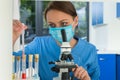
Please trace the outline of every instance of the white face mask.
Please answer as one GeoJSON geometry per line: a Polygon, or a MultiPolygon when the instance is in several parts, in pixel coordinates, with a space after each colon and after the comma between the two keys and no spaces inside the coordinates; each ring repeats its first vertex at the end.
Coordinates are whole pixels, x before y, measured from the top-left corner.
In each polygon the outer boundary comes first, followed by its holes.
{"type": "Polygon", "coordinates": [[[49,32],[55,40],[59,41],[60,43],[65,42],[70,42],[71,38],[72,39],[74,35],[74,30],[72,29],[72,25],[68,25],[68,26],[56,28],[49,27],[49,32]],[[64,30],[65,34],[66,35],[63,35],[62,34],[62,30],[64,30]],[[63,39],[64,36],[66,37],[65,41],[63,39]]]}

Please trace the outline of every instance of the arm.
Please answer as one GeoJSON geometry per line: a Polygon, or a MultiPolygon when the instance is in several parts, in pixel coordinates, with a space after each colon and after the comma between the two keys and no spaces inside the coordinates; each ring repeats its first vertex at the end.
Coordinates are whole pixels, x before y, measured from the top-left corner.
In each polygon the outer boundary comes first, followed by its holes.
{"type": "MultiPolygon", "coordinates": [[[[25,47],[26,60],[26,68],[28,68],[29,60],[28,62],[29,58],[28,60],[29,57],[28,56],[29,54],[33,54],[38,53],[38,48],[37,50],[38,46],[37,48],[38,40],[36,37],[34,40],[25,47]]],[[[21,50],[17,52],[13,52],[13,55],[16,56],[21,56],[22,58],[22,50],[21,50]]],[[[15,61],[16,61],[16,60],[15,59],[15,61]]],[[[22,66],[22,65],[21,64],[21,66],[22,66]]],[[[15,67],[16,69],[16,66],[15,67]]]]}
{"type": "Polygon", "coordinates": [[[19,36],[21,35],[22,31],[27,29],[27,26],[23,25],[19,20],[13,20],[13,47],[15,43],[19,36]]]}
{"type": "MultiPolygon", "coordinates": [[[[38,48],[37,50],[38,46],[38,38],[35,38],[33,41],[28,44],[25,48],[25,53],[26,55],[31,54],[39,53],[38,52],[38,48]]],[[[21,50],[17,52],[13,52],[13,55],[18,56],[22,56],[22,50],[21,50]]]]}
{"type": "Polygon", "coordinates": [[[100,76],[100,71],[98,63],[98,60],[97,51],[95,47],[94,46],[91,50],[91,57],[90,55],[91,59],[90,57],[91,62],[89,66],[88,72],[89,76],[90,74],[91,80],[99,80],[100,76]]]}
{"type": "Polygon", "coordinates": [[[81,66],[78,66],[78,64],[74,70],[73,68],[74,75],[77,79],[84,80],[91,80],[91,79],[87,71],[81,66]]]}
{"type": "Polygon", "coordinates": [[[84,80],[99,80],[99,77],[100,75],[98,63],[97,56],[96,48],[93,46],[87,48],[89,52],[89,57],[85,60],[87,60],[87,70],[85,69],[81,66],[77,66],[77,68],[73,69],[74,75],[77,79],[84,80]]]}
{"type": "MultiPolygon", "coordinates": [[[[13,20],[13,47],[16,41],[23,31],[27,29],[27,26],[23,25],[19,20],[13,20]]],[[[35,48],[37,45],[36,44],[37,40],[36,39],[34,40],[25,47],[25,54],[30,54],[31,52],[31,54],[35,53],[35,48]]],[[[16,53],[17,52],[13,52],[13,55],[17,56],[21,56],[22,55],[22,51],[20,49],[20,51],[16,53]]]]}

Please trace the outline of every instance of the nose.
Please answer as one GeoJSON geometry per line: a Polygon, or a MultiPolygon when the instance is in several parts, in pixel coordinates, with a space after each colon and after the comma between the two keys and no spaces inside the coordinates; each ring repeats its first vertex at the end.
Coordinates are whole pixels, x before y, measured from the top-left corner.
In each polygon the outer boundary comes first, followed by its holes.
{"type": "Polygon", "coordinates": [[[56,24],[55,28],[56,27],[58,28],[62,26],[60,24],[56,24]]]}

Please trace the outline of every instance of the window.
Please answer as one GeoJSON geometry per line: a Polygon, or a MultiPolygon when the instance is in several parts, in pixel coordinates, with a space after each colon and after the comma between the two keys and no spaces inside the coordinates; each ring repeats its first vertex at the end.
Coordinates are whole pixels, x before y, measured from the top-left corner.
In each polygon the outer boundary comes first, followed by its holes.
{"type": "Polygon", "coordinates": [[[88,41],[89,41],[89,35],[88,37],[89,33],[89,3],[87,2],[73,1],[72,2],[74,5],[76,9],[78,17],[79,17],[78,26],[76,29],[76,31],[75,31],[77,36],[82,38],[88,41]]]}
{"type": "MultiPolygon", "coordinates": [[[[28,43],[33,40],[36,36],[40,36],[49,35],[48,31],[48,27],[45,22],[43,14],[45,8],[50,1],[33,1],[21,0],[20,13],[21,19],[20,17],[21,22],[25,23],[28,27],[28,28],[25,33],[25,43],[28,43]]],[[[89,4],[88,2],[72,1],[72,2],[74,5],[78,14],[79,18],[79,22],[78,27],[77,26],[75,33],[76,31],[77,36],[78,36],[85,39],[86,40],[90,39],[89,38],[88,34],[89,36],[89,4]]]]}
{"type": "MultiPolygon", "coordinates": [[[[25,32],[25,43],[29,43],[32,39],[33,40],[36,35],[36,29],[35,16],[36,12],[35,14],[35,1],[31,1],[21,0],[20,11],[20,18],[21,22],[25,23],[24,24],[28,26],[28,28],[25,32]]],[[[20,39],[20,41],[21,41],[21,40],[20,39]]]]}
{"type": "Polygon", "coordinates": [[[93,27],[94,25],[98,25],[103,24],[103,2],[92,2],[92,23],[93,27]]]}
{"type": "Polygon", "coordinates": [[[117,3],[117,18],[120,18],[120,3],[117,3]]]}

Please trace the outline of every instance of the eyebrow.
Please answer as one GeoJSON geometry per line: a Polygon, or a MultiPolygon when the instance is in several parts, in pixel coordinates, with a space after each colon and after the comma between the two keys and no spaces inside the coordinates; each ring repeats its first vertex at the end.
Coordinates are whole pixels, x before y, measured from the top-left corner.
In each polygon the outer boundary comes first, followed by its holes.
{"type": "MultiPolygon", "coordinates": [[[[66,20],[69,20],[67,19],[63,19],[58,22],[58,23],[62,22],[66,20]]],[[[52,22],[47,22],[50,23],[54,23],[52,22]]]]}
{"type": "Polygon", "coordinates": [[[69,19],[63,19],[59,21],[59,23],[65,21],[69,19]]]}

